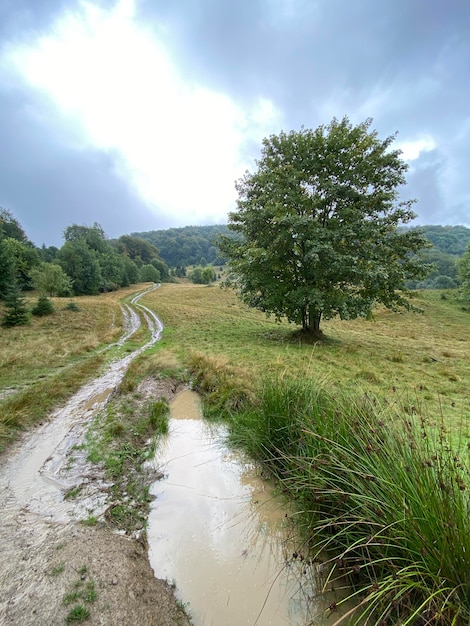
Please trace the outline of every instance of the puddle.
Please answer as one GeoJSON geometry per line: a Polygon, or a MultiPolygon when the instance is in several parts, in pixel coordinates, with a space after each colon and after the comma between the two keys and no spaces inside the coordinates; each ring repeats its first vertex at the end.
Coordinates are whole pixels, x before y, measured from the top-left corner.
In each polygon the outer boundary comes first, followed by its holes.
{"type": "Polygon", "coordinates": [[[157,497],[153,504],[148,526],[149,558],[156,576],[175,583],[178,596],[187,606],[195,626],[237,626],[241,624],[245,626],[295,626],[326,623],[325,612],[333,598],[322,597],[310,582],[314,576],[301,576],[300,571],[306,564],[292,559],[292,548],[287,540],[286,513],[281,502],[274,497],[270,483],[261,477],[259,469],[242,455],[230,450],[224,443],[226,428],[220,425],[212,425],[202,420],[199,399],[196,393],[187,391],[180,393],[171,405],[170,433],[157,451],[157,467],[165,473],[165,478],[154,485],[152,491],[157,497]]]}

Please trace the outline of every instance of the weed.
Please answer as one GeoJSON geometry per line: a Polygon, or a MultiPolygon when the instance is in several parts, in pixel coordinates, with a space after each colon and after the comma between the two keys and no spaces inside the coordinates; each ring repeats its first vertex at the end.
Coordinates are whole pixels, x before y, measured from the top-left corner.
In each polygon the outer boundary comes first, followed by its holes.
{"type": "Polygon", "coordinates": [[[190,609],[190,602],[183,602],[182,600],[178,599],[176,603],[178,609],[183,613],[184,613],[189,616],[191,612],[190,609]]]}
{"type": "Polygon", "coordinates": [[[57,576],[64,572],[65,568],[65,564],[63,563],[61,563],[56,566],[53,567],[50,573],[52,577],[53,576],[55,577],[57,576]]]}
{"type": "Polygon", "coordinates": [[[79,591],[74,591],[68,593],[64,595],[63,602],[63,604],[67,606],[75,602],[81,598],[81,592],[79,591]]]}
{"type": "Polygon", "coordinates": [[[81,523],[86,526],[92,527],[97,525],[98,523],[98,519],[96,516],[90,515],[85,519],[81,521],[81,523]]]}
{"type": "Polygon", "coordinates": [[[77,497],[80,493],[83,487],[82,485],[76,485],[78,486],[72,488],[68,490],[64,493],[64,499],[68,500],[69,499],[73,499],[77,497]]]}
{"type": "Polygon", "coordinates": [[[85,602],[90,603],[94,603],[97,598],[97,593],[95,589],[94,582],[92,581],[88,581],[85,586],[82,592],[82,597],[85,602]]]}
{"type": "Polygon", "coordinates": [[[66,618],[66,623],[81,622],[87,620],[90,616],[90,612],[87,608],[82,605],[77,605],[71,609],[66,618]]]}
{"type": "Polygon", "coordinates": [[[148,407],[148,423],[155,433],[162,435],[168,433],[168,424],[169,406],[166,400],[162,399],[155,402],[151,402],[148,407]]]}

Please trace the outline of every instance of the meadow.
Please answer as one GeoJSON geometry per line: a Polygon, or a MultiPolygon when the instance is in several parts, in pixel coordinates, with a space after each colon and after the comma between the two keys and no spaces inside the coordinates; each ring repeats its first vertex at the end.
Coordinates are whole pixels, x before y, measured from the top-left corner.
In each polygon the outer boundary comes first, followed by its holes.
{"type": "MultiPolygon", "coordinates": [[[[265,464],[293,505],[295,525],[304,559],[326,558],[325,577],[348,588],[359,606],[358,614],[348,615],[343,623],[392,624],[431,624],[463,626],[470,623],[470,484],[469,469],[470,435],[470,361],[469,312],[456,300],[452,291],[427,291],[414,294],[413,303],[421,312],[397,313],[378,308],[372,320],[342,321],[338,319],[323,322],[323,340],[312,342],[287,323],[280,323],[242,305],[232,291],[184,282],[163,285],[140,300],[156,312],[165,326],[162,339],[132,363],[119,390],[124,398],[144,376],[168,377],[189,383],[202,394],[207,418],[225,419],[230,427],[232,441],[265,464]]],[[[60,300],[55,315],[33,320],[31,325],[0,331],[0,391],[7,392],[0,402],[0,445],[12,438],[17,430],[44,418],[48,411],[65,400],[82,382],[95,375],[115,352],[100,350],[123,333],[119,301],[128,297],[135,288],[91,298],[75,298],[79,311],[69,311],[60,300]]],[[[109,435],[132,430],[132,410],[120,424],[114,414],[109,417],[109,435]]],[[[132,343],[144,342],[145,330],[132,343]]]]}
{"type": "Polygon", "coordinates": [[[165,326],[163,341],[157,348],[160,360],[164,365],[166,355],[173,362],[175,355],[182,365],[187,365],[189,359],[199,355],[219,363],[219,369],[225,365],[237,368],[238,375],[254,384],[268,374],[290,372],[304,380],[311,380],[327,389],[369,393],[380,396],[390,403],[399,405],[410,414],[424,412],[442,415],[449,426],[460,431],[470,422],[470,313],[454,300],[450,292],[425,291],[416,293],[412,303],[423,312],[396,313],[383,309],[376,310],[373,320],[342,321],[338,319],[322,322],[325,340],[311,344],[305,340],[293,325],[281,323],[243,305],[232,292],[215,286],[210,287],[185,283],[164,285],[144,298],[143,302],[155,310],[165,326]]]}
{"type": "Polygon", "coordinates": [[[464,626],[470,624],[470,435],[468,312],[447,292],[427,292],[415,295],[414,303],[423,312],[397,313],[378,309],[373,320],[331,321],[323,324],[324,340],[312,344],[290,326],[277,323],[243,307],[232,293],[214,287],[167,285],[147,297],[147,304],[157,311],[166,327],[163,341],[144,367],[170,367],[176,357],[194,387],[204,395],[206,416],[228,421],[232,444],[245,448],[268,469],[293,507],[292,520],[300,547],[291,557],[309,563],[321,560],[324,582],[347,590],[347,598],[331,604],[328,618],[333,624],[415,625],[464,626]],[[333,615],[347,601],[354,601],[357,610],[333,615]]]}
{"type": "MultiPolygon", "coordinates": [[[[0,329],[0,451],[17,431],[43,419],[53,408],[63,403],[86,381],[99,374],[104,364],[113,354],[102,349],[118,339],[123,331],[120,301],[137,291],[139,287],[134,287],[96,296],[85,296],[73,298],[74,307],[70,308],[70,300],[63,298],[52,298],[56,313],[48,316],[33,317],[28,325],[0,329]]],[[[35,306],[36,298],[30,295],[26,300],[29,307],[35,306]]]]}

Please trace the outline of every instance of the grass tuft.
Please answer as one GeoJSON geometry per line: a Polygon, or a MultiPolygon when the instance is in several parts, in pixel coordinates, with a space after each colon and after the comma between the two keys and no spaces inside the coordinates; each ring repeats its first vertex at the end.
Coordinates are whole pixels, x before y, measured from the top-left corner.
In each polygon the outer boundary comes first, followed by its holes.
{"type": "Polygon", "coordinates": [[[468,625],[470,617],[470,476],[465,439],[453,444],[440,418],[434,422],[421,416],[411,416],[386,406],[370,394],[333,396],[304,380],[276,377],[265,381],[259,404],[233,417],[231,439],[267,465],[296,503],[299,534],[314,560],[324,553],[328,555],[326,583],[348,584],[359,608],[354,624],[361,619],[374,624],[413,624],[468,625]]]}

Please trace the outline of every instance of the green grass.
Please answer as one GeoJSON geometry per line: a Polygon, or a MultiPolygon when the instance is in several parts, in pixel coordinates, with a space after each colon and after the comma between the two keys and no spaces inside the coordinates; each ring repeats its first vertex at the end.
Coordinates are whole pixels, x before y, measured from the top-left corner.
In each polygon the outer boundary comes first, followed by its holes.
{"type": "MultiPolygon", "coordinates": [[[[130,531],[144,528],[150,495],[140,472],[153,447],[146,442],[166,430],[165,406],[141,401],[136,392],[138,383],[147,376],[169,376],[189,382],[203,394],[206,413],[229,420],[233,442],[246,447],[253,456],[267,463],[295,504],[298,536],[312,557],[328,554],[325,575],[337,585],[348,585],[369,624],[432,624],[461,626],[470,623],[469,592],[469,504],[468,451],[470,420],[469,314],[449,293],[444,300],[438,291],[415,294],[414,304],[424,310],[422,314],[377,310],[374,320],[324,321],[322,341],[309,342],[289,324],[278,324],[258,312],[245,308],[230,291],[185,283],[165,285],[142,300],[160,316],[166,328],[161,341],[132,363],[119,391],[90,432],[88,442],[91,460],[102,463],[115,485],[114,504],[108,509],[107,522],[130,531]]],[[[35,388],[21,404],[10,406],[8,398],[1,403],[4,433],[37,419],[63,395],[48,396],[49,384],[60,385],[58,364],[52,359],[49,371],[44,361],[40,375],[33,364],[20,383],[35,388]]],[[[89,364],[84,343],[74,347],[72,336],[65,361],[76,368],[75,358],[89,364]]],[[[29,345],[27,341],[17,347],[22,360],[29,345]]],[[[12,381],[0,366],[0,380],[12,381]]],[[[83,380],[99,363],[77,377],[83,380]]],[[[64,382],[63,396],[72,393],[64,382]]],[[[90,350],[102,344],[97,338],[90,350]]],[[[19,392],[10,401],[20,402],[19,392]]],[[[87,308],[80,300],[80,314],[87,308]]]]}
{"type": "Polygon", "coordinates": [[[324,567],[326,582],[350,587],[351,592],[345,602],[354,598],[359,607],[353,623],[382,624],[421,624],[462,625],[470,623],[470,476],[467,447],[455,448],[442,421],[409,416],[397,407],[392,408],[369,395],[333,395],[306,381],[291,377],[267,378],[256,405],[234,414],[231,419],[231,440],[267,465],[296,506],[295,520],[300,542],[311,559],[328,558],[324,567]]]}
{"type": "Polygon", "coordinates": [[[157,359],[163,363],[175,358],[188,371],[193,386],[203,394],[206,414],[225,418],[230,424],[232,442],[247,449],[256,458],[267,464],[296,507],[294,518],[299,540],[311,559],[324,559],[325,582],[348,588],[359,609],[345,618],[343,623],[392,624],[433,624],[462,626],[470,623],[470,558],[469,447],[470,401],[468,393],[470,374],[468,315],[453,298],[432,292],[416,294],[414,303],[424,312],[399,314],[378,309],[374,320],[332,321],[324,323],[325,339],[312,344],[287,324],[278,324],[241,305],[231,293],[217,289],[183,284],[166,286],[144,298],[165,323],[165,343],[161,344],[157,359]]]}
{"type": "Polygon", "coordinates": [[[106,477],[113,483],[108,491],[110,504],[106,512],[105,520],[113,527],[125,530],[128,534],[138,532],[145,528],[150,503],[152,499],[149,492],[149,480],[145,478],[144,464],[154,455],[156,439],[168,432],[169,405],[166,400],[141,402],[139,395],[116,394],[101,414],[97,416],[86,436],[86,444],[89,460],[104,466],[106,477]]]}
{"type": "Polygon", "coordinates": [[[60,575],[61,574],[65,571],[65,563],[61,563],[56,566],[52,568],[51,573],[50,571],[51,576],[55,577],[60,575]]]}
{"type": "Polygon", "coordinates": [[[230,290],[186,284],[166,284],[143,298],[143,303],[151,307],[162,319],[165,329],[155,362],[175,361],[181,367],[187,367],[195,353],[237,369],[239,376],[243,370],[245,379],[256,385],[262,375],[294,371],[303,379],[323,383],[329,388],[354,392],[358,390],[375,394],[390,403],[408,404],[416,409],[442,414],[449,426],[459,429],[470,422],[470,401],[468,387],[470,376],[470,314],[448,295],[446,300],[441,299],[440,292],[419,292],[412,301],[423,313],[396,313],[381,309],[376,311],[374,320],[343,321],[336,319],[323,322],[324,342],[306,343],[293,326],[286,323],[278,324],[261,313],[243,306],[230,290]]]}
{"type": "Polygon", "coordinates": [[[65,619],[66,623],[79,622],[85,621],[89,619],[91,614],[89,608],[81,603],[91,604],[95,602],[97,598],[97,594],[94,581],[91,579],[86,580],[88,573],[88,565],[82,565],[77,572],[80,577],[75,583],[72,591],[65,594],[62,601],[65,606],[75,605],[70,610],[65,619]]]}
{"type": "Polygon", "coordinates": [[[81,605],[77,605],[71,609],[66,618],[66,623],[81,622],[88,620],[90,616],[90,612],[88,608],[81,605]]]}

